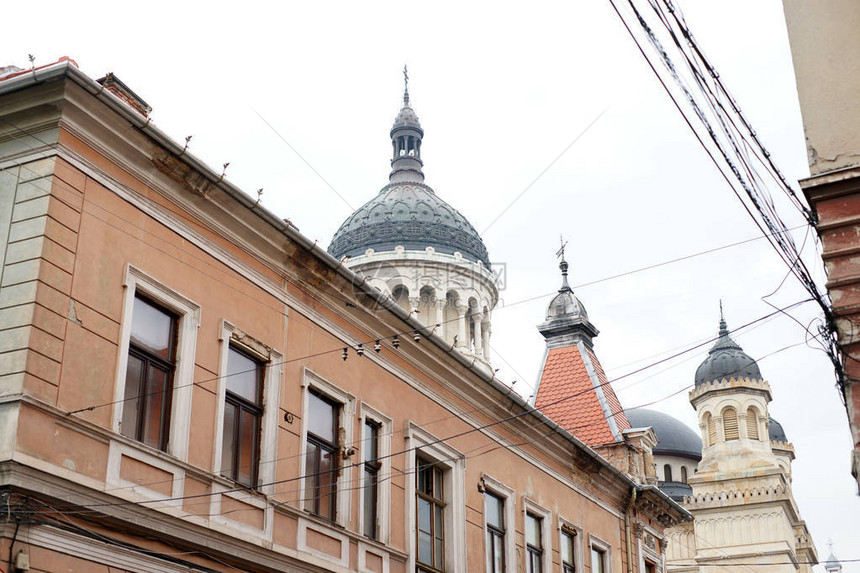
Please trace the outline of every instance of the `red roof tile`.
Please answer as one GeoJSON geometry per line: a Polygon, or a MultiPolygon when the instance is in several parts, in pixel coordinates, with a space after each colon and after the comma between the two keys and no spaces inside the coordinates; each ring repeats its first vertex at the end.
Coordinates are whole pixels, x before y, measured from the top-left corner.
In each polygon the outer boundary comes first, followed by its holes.
{"type": "Polygon", "coordinates": [[[594,368],[597,380],[593,381],[589,375],[586,364],[578,347],[574,345],[549,350],[545,362],[535,402],[535,407],[589,446],[596,446],[616,442],[600,402],[595,383],[604,394],[620,431],[630,427],[629,422],[624,414],[619,401],[607,379],[601,365],[592,351],[588,350],[587,355],[594,368]]]}

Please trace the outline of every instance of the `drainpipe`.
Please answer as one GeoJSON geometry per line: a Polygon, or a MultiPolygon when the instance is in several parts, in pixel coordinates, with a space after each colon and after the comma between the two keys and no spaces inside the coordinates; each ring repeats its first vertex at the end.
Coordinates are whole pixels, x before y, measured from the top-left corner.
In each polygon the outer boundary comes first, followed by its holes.
{"type": "Polygon", "coordinates": [[[631,523],[631,512],[637,498],[637,490],[635,486],[631,488],[630,498],[625,508],[625,527],[627,551],[628,556],[627,565],[627,573],[634,573],[633,558],[632,530],[631,523]]]}

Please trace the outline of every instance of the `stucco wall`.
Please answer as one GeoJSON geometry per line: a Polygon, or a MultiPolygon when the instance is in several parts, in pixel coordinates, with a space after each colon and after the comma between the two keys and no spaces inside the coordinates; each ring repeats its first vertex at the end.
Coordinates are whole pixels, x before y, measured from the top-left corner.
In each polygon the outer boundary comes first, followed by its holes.
{"type": "Polygon", "coordinates": [[[816,175],[830,171],[860,165],[860,72],[860,4],[853,0],[830,0],[825,5],[815,0],[783,0],[807,144],[808,157],[811,175],[816,175]]]}

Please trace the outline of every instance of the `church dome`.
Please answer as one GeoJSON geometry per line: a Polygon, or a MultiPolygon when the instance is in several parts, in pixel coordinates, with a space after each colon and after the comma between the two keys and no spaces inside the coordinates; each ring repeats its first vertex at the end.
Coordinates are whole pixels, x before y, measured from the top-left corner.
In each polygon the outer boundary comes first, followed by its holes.
{"type": "Polygon", "coordinates": [[[584,306],[574,293],[569,284],[567,278],[569,266],[564,257],[564,246],[559,253],[562,259],[559,265],[562,276],[562,286],[547,307],[546,320],[538,326],[538,330],[550,343],[560,337],[564,339],[571,336],[582,339],[590,348],[593,337],[597,336],[598,331],[590,321],[584,306]]]}
{"type": "Polygon", "coordinates": [[[361,255],[368,249],[376,251],[393,251],[395,247],[402,245],[406,250],[423,250],[429,246],[442,253],[449,254],[460,252],[463,257],[473,262],[481,262],[489,269],[490,263],[487,250],[479,234],[463,215],[437,196],[430,187],[420,181],[402,181],[391,183],[382,189],[379,194],[354,212],[340,227],[334,236],[328,250],[336,258],[361,255]]]}
{"type": "Polygon", "coordinates": [[[769,417],[769,427],[768,431],[769,435],[769,440],[773,441],[788,442],[788,440],[781,424],[774,419],[769,417]]]}
{"type": "Polygon", "coordinates": [[[546,320],[549,321],[557,318],[568,317],[580,317],[586,319],[588,318],[587,312],[582,304],[572,291],[564,291],[557,294],[550,303],[547,309],[546,320]]]}
{"type": "Polygon", "coordinates": [[[725,320],[721,315],[718,340],[710,350],[709,355],[699,366],[695,375],[695,382],[697,386],[717,380],[746,378],[761,380],[762,376],[756,361],[746,354],[739,345],[730,338],[725,320]]]}
{"type": "Polygon", "coordinates": [[[641,408],[635,408],[624,411],[632,427],[652,427],[658,440],[658,445],[653,449],[654,455],[666,455],[687,457],[697,461],[702,459],[702,440],[698,433],[679,420],[667,414],[653,410],[641,408]]]}
{"type": "Polygon", "coordinates": [[[420,125],[417,115],[407,102],[401,109],[397,116],[391,129],[392,137],[397,130],[405,128],[410,128],[419,131],[423,136],[423,130],[420,125]]]}
{"type": "Polygon", "coordinates": [[[424,132],[409,102],[409,94],[407,88],[404,92],[403,104],[390,131],[393,152],[389,182],[376,196],[349,216],[334,235],[328,250],[331,255],[337,258],[362,255],[369,249],[379,252],[392,251],[399,245],[408,250],[424,250],[430,246],[440,253],[452,255],[458,251],[467,261],[483,263],[485,268],[490,269],[488,252],[479,234],[464,216],[436,195],[432,189],[424,183],[423,164],[421,153],[424,132]]]}

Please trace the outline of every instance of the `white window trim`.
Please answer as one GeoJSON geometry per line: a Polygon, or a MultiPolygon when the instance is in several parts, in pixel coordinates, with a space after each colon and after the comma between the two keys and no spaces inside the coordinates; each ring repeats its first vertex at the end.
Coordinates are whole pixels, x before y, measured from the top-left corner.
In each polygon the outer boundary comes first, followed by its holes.
{"type": "Polygon", "coordinates": [[[523,500],[523,549],[527,555],[526,527],[525,525],[528,513],[541,518],[541,536],[543,545],[542,549],[543,553],[542,558],[542,572],[547,573],[552,572],[552,557],[553,549],[552,538],[553,540],[551,523],[552,517],[552,512],[538,504],[524,495],[523,500]]]}
{"type": "Polygon", "coordinates": [[[406,533],[409,555],[406,571],[415,571],[417,561],[416,542],[417,538],[416,523],[416,476],[418,447],[422,456],[433,460],[446,469],[443,476],[446,495],[445,529],[445,571],[451,573],[462,573],[466,572],[465,515],[465,455],[452,447],[439,441],[436,437],[412,422],[407,420],[404,433],[408,454],[406,458],[406,533]]]}
{"type": "Polygon", "coordinates": [[[611,573],[612,567],[612,562],[611,545],[603,540],[592,535],[589,535],[589,561],[591,573],[594,573],[593,565],[591,562],[591,549],[594,548],[604,553],[604,573],[611,573]]]}
{"type": "Polygon", "coordinates": [[[557,528],[558,532],[559,548],[559,565],[560,571],[562,564],[561,554],[562,540],[562,531],[567,530],[575,534],[574,543],[574,566],[577,573],[583,573],[583,529],[572,522],[559,515],[557,528]]]}
{"type": "MultiPolygon", "coordinates": [[[[365,433],[366,428],[365,423],[369,420],[379,425],[378,441],[378,454],[381,464],[377,474],[379,478],[377,482],[377,527],[378,537],[376,541],[387,545],[390,541],[390,518],[391,446],[391,436],[393,432],[392,420],[371,406],[362,401],[360,413],[361,440],[359,444],[360,461],[365,462],[365,454],[364,447],[366,438],[365,433]]],[[[362,513],[364,506],[364,488],[358,487],[359,494],[358,505],[362,513]]],[[[365,536],[363,513],[359,522],[359,532],[365,536]]],[[[364,470],[362,466],[361,471],[361,485],[363,486],[364,470]]]]}
{"type": "Polygon", "coordinates": [[[258,346],[266,348],[266,356],[258,350],[238,341],[235,336],[238,330],[235,326],[226,320],[222,320],[220,339],[219,374],[216,393],[215,431],[212,467],[213,474],[220,475],[221,461],[223,449],[223,423],[227,382],[225,377],[231,341],[236,348],[241,348],[259,361],[264,368],[261,427],[258,476],[258,490],[271,496],[274,492],[275,464],[277,457],[277,434],[280,392],[280,383],[283,369],[282,354],[261,344],[258,346]]]}
{"type": "Polygon", "coordinates": [[[639,569],[640,573],[646,573],[645,562],[646,559],[655,565],[655,573],[663,573],[665,570],[665,553],[661,554],[657,552],[656,548],[653,549],[643,542],[646,536],[653,538],[655,545],[660,543],[661,537],[657,531],[642,523],[643,534],[637,537],[637,542],[639,569]]]}
{"type": "MultiPolygon", "coordinates": [[[[341,445],[353,443],[353,418],[355,413],[356,397],[340,388],[305,367],[302,378],[302,414],[301,447],[303,453],[307,439],[307,426],[309,393],[311,389],[340,404],[338,426],[339,433],[343,432],[343,436],[338,436],[338,441],[341,445]]],[[[335,523],[346,528],[350,520],[350,489],[353,460],[341,458],[338,462],[341,468],[336,484],[337,490],[335,523]]],[[[299,500],[306,500],[301,503],[303,510],[308,500],[305,490],[305,480],[303,476],[299,481],[299,500]]],[[[304,476],[305,460],[301,455],[300,474],[304,476]]]]}
{"type": "Polygon", "coordinates": [[[123,285],[125,289],[116,374],[112,428],[116,433],[121,433],[121,425],[132,320],[133,305],[136,293],[140,292],[178,315],[176,358],[173,379],[173,389],[167,453],[183,461],[187,460],[196,352],[197,330],[200,324],[201,310],[199,305],[129,264],[123,285]]]}
{"type": "Polygon", "coordinates": [[[640,573],[646,573],[647,571],[645,564],[646,559],[655,565],[655,573],[661,573],[664,571],[662,557],[655,551],[642,542],[641,538],[637,541],[639,568],[640,573]]]}
{"type": "MultiPolygon", "coordinates": [[[[516,533],[516,499],[515,490],[509,487],[490,475],[482,473],[480,480],[480,489],[494,495],[503,500],[504,504],[505,533],[504,544],[505,572],[512,573],[516,571],[515,537],[516,533]]],[[[489,572],[489,564],[487,559],[486,534],[487,530],[486,505],[483,512],[484,549],[485,553],[485,569],[489,572]]]]}

